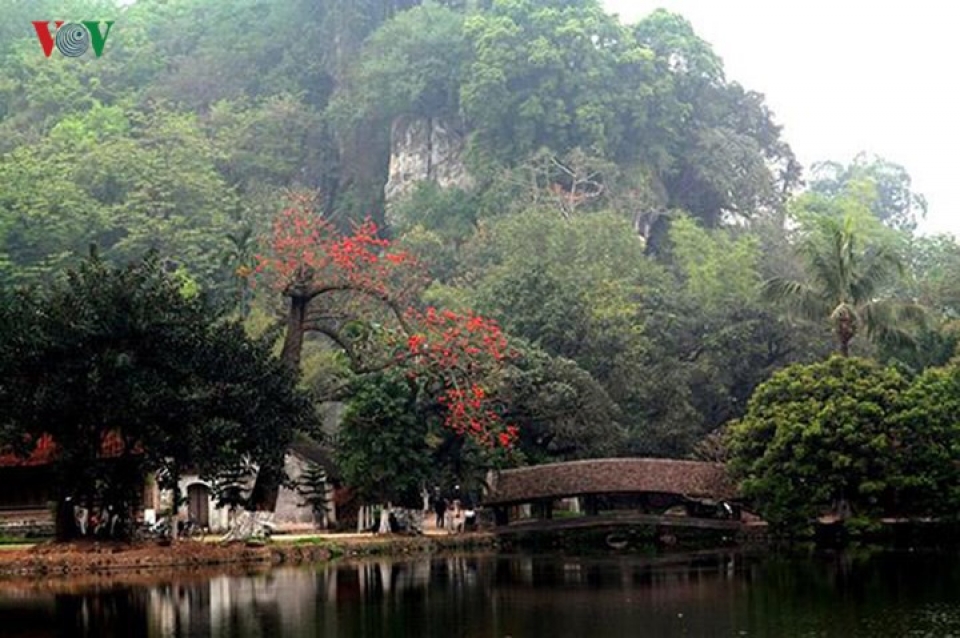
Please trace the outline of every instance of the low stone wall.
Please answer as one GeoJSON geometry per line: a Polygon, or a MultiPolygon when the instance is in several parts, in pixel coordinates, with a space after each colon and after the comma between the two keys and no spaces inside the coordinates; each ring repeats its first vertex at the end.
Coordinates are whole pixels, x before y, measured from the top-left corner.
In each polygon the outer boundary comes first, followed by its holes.
{"type": "Polygon", "coordinates": [[[51,509],[46,507],[14,508],[0,509],[0,536],[11,537],[35,538],[42,537],[52,537],[54,533],[54,523],[51,509]]]}
{"type": "Polygon", "coordinates": [[[8,537],[21,538],[27,540],[41,538],[50,538],[54,536],[55,530],[53,522],[33,521],[26,522],[16,522],[0,523],[0,536],[8,537]]]}

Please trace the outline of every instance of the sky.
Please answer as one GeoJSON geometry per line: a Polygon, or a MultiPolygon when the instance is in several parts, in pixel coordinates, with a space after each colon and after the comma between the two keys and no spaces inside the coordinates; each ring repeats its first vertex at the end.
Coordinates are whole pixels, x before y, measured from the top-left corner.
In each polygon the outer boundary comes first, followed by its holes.
{"type": "Polygon", "coordinates": [[[960,88],[955,67],[960,60],[960,36],[955,18],[960,12],[953,3],[940,0],[791,0],[602,0],[608,11],[630,24],[659,7],[684,15],[723,60],[727,78],[765,95],[785,138],[805,167],[820,160],[850,161],[859,151],[871,152],[904,166],[913,178],[914,190],[926,196],[930,210],[920,229],[924,233],[948,232],[960,237],[960,170],[950,159],[960,148],[960,88]]]}

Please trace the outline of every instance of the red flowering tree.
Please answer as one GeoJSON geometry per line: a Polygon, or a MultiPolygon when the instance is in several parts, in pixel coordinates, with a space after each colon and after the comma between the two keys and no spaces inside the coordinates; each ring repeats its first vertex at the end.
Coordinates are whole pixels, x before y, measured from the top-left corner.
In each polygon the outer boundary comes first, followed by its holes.
{"type": "Polygon", "coordinates": [[[500,384],[505,361],[512,356],[506,339],[496,322],[473,313],[461,314],[429,308],[424,312],[408,309],[406,325],[410,331],[404,348],[396,355],[410,370],[410,376],[421,375],[436,379],[441,385],[438,401],[444,410],[444,425],[459,434],[473,438],[485,446],[510,447],[517,438],[517,428],[503,422],[494,390],[500,384]]]}
{"type": "MultiPolygon", "coordinates": [[[[340,233],[330,222],[319,217],[309,196],[293,196],[288,207],[276,218],[266,253],[258,256],[254,275],[266,279],[289,300],[282,358],[292,367],[299,368],[305,335],[310,331],[323,334],[344,351],[355,374],[379,371],[392,366],[404,366],[409,377],[420,381],[437,395],[445,426],[458,434],[469,437],[488,447],[510,447],[517,438],[517,429],[503,421],[496,392],[504,364],[510,355],[506,339],[495,322],[472,313],[461,314],[433,309],[417,310],[414,304],[428,277],[418,259],[379,236],[377,226],[369,221],[356,226],[351,234],[340,233]],[[371,339],[369,330],[356,331],[357,324],[377,325],[376,336],[371,339]]],[[[275,496],[254,496],[272,506],[275,496]]]]}
{"type": "Polygon", "coordinates": [[[403,251],[393,249],[388,240],[379,237],[376,225],[369,221],[357,226],[351,235],[341,234],[335,226],[315,212],[313,198],[297,194],[275,220],[266,253],[258,255],[254,276],[262,275],[290,301],[282,357],[291,367],[299,368],[304,336],[309,330],[324,333],[341,346],[350,357],[354,367],[361,367],[360,354],[354,350],[342,330],[343,325],[355,319],[381,315],[386,311],[402,324],[405,309],[425,281],[424,272],[414,257],[403,251]]]}

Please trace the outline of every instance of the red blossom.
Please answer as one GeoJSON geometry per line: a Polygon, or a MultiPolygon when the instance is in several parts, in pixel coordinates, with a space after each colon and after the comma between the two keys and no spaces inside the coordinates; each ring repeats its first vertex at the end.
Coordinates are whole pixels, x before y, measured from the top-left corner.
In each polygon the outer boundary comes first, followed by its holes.
{"type": "MultiPolygon", "coordinates": [[[[345,303],[382,303],[385,299],[395,307],[406,308],[425,280],[423,270],[416,258],[380,236],[376,224],[368,220],[356,226],[350,234],[343,234],[315,211],[315,202],[310,196],[294,195],[288,207],[276,218],[265,252],[256,256],[257,265],[251,276],[270,277],[273,285],[291,296],[323,288],[348,296],[347,301],[337,297],[338,310],[343,311],[345,303]]],[[[517,438],[516,427],[503,423],[495,397],[497,381],[505,361],[512,357],[506,338],[495,321],[471,312],[464,314],[429,307],[422,312],[409,307],[404,314],[404,326],[409,332],[396,331],[394,363],[406,366],[408,378],[430,378],[441,382],[444,389],[438,400],[444,411],[444,425],[460,435],[469,436],[482,445],[509,447],[517,438]]],[[[369,306],[361,305],[354,309],[358,314],[369,310],[369,306]]]]}
{"type": "Polygon", "coordinates": [[[339,232],[335,226],[316,212],[313,199],[305,195],[295,195],[290,198],[290,205],[277,216],[264,253],[256,256],[257,265],[253,273],[270,277],[274,286],[283,291],[294,283],[333,286],[395,296],[408,295],[418,289],[423,279],[423,269],[414,257],[407,252],[395,249],[389,240],[380,237],[377,225],[369,219],[354,227],[352,234],[347,235],[339,232]]]}

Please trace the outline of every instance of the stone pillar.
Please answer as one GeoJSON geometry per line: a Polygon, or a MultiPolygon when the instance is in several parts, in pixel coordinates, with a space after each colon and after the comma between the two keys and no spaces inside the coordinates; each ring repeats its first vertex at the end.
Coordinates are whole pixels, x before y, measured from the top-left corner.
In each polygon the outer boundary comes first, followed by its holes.
{"type": "Polygon", "coordinates": [[[533,517],[543,520],[548,520],[552,519],[553,511],[553,499],[544,499],[533,502],[533,517]]]}
{"type": "Polygon", "coordinates": [[[583,497],[585,502],[584,506],[585,512],[588,516],[597,516],[599,513],[599,504],[596,495],[588,495],[583,497]]]}

